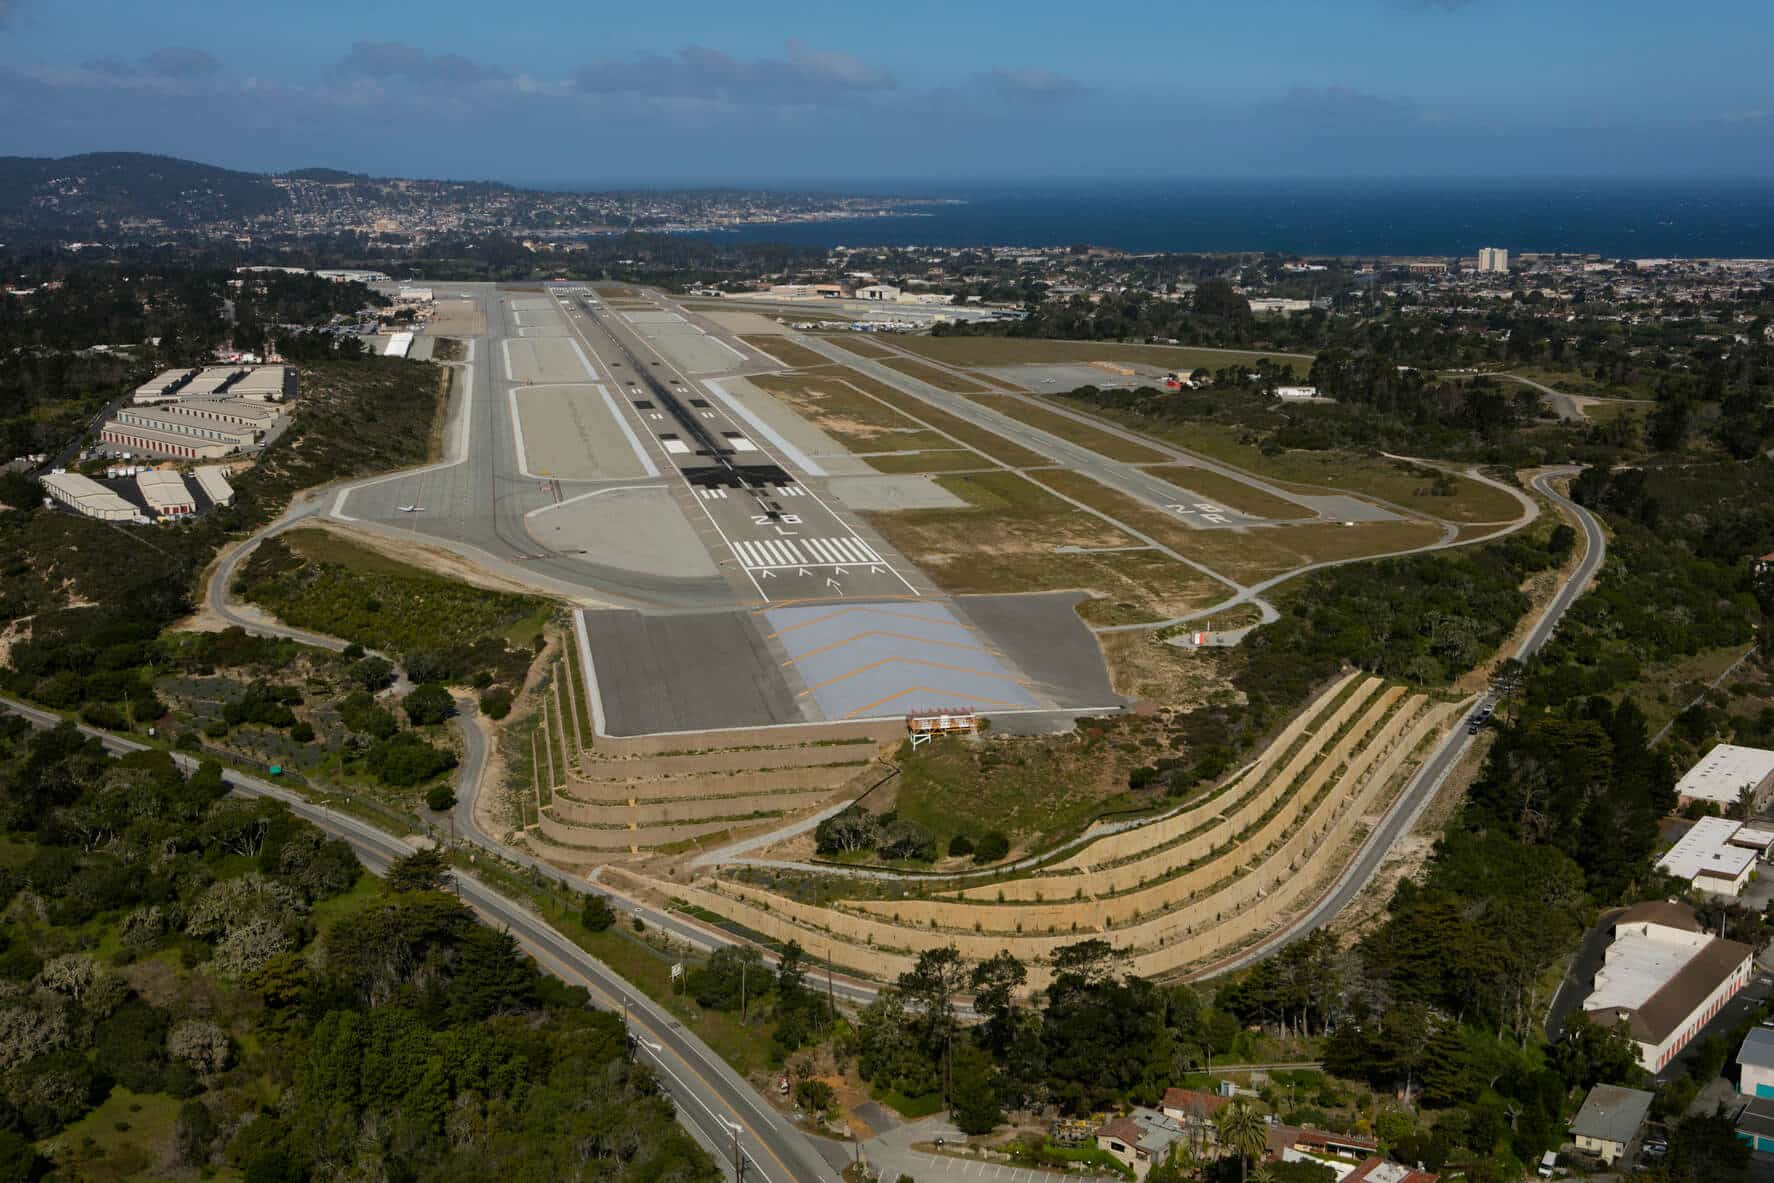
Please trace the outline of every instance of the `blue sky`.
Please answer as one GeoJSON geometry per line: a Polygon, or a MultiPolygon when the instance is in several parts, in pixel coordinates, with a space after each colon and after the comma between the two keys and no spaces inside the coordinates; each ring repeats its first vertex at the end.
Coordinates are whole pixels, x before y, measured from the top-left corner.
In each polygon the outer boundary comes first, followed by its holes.
{"type": "Polygon", "coordinates": [[[699,182],[843,183],[847,180],[1219,176],[1764,176],[1774,173],[1774,88],[1765,53],[1774,40],[1774,4],[1735,0],[1687,6],[1636,0],[887,0],[796,3],[425,0],[314,0],[301,4],[207,0],[0,0],[0,152],[48,156],[107,149],[159,151],[252,170],[326,165],[381,174],[596,184],[699,182]]]}

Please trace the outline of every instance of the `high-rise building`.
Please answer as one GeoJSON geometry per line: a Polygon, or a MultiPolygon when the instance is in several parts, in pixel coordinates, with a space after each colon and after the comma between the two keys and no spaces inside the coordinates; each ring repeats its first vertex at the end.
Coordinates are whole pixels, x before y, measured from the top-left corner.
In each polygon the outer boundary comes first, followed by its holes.
{"type": "Polygon", "coordinates": [[[1485,247],[1480,249],[1477,258],[1477,269],[1484,273],[1506,273],[1509,268],[1509,254],[1506,248],[1485,247]]]}

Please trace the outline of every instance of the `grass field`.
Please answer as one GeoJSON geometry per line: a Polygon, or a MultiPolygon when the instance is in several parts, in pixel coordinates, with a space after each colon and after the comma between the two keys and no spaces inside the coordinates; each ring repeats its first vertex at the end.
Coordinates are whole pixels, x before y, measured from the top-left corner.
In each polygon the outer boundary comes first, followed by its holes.
{"type": "MultiPolygon", "coordinates": [[[[1161,428],[1145,422],[1122,424],[1202,455],[1262,477],[1303,486],[1299,491],[1317,494],[1339,492],[1382,499],[1423,514],[1459,523],[1514,521],[1520,514],[1520,505],[1508,492],[1459,475],[1451,478],[1451,492],[1445,495],[1435,492],[1437,473],[1379,456],[1340,451],[1289,450],[1268,456],[1255,446],[1241,441],[1236,428],[1200,420],[1191,421],[1161,428]]],[[[1119,415],[1093,408],[1091,412],[1118,423],[1119,415]]]]}
{"type": "Polygon", "coordinates": [[[741,340],[787,366],[795,368],[809,368],[832,364],[829,358],[777,334],[741,334],[741,340]]]}
{"type": "Polygon", "coordinates": [[[977,403],[1053,435],[1077,444],[1107,458],[1132,463],[1160,463],[1170,458],[1165,453],[1070,418],[1030,398],[1020,396],[987,394],[970,396],[977,403]]]}
{"type": "Polygon", "coordinates": [[[1146,469],[1151,473],[1222,505],[1241,512],[1274,520],[1296,520],[1315,516],[1312,512],[1299,505],[1213,471],[1187,465],[1167,465],[1146,469]]]}
{"type": "Polygon", "coordinates": [[[1078,831],[1092,817],[1106,809],[1131,806],[1123,765],[1100,750],[1088,750],[1069,736],[1018,741],[1017,749],[988,740],[983,751],[959,739],[939,739],[914,750],[904,745],[896,759],[901,772],[894,800],[899,817],[925,826],[936,837],[938,849],[946,849],[948,839],[959,832],[976,839],[991,830],[1003,831],[1018,847],[1037,849],[1078,831]]]}
{"type": "Polygon", "coordinates": [[[749,378],[754,385],[776,396],[852,452],[914,452],[925,449],[941,449],[953,446],[947,438],[918,424],[896,410],[862,392],[858,384],[872,381],[842,366],[814,373],[759,375],[749,378]]]}
{"type": "Polygon", "coordinates": [[[920,399],[863,375],[846,372],[846,380],[858,389],[888,405],[922,421],[953,439],[1007,465],[1014,467],[1040,466],[1052,463],[1048,458],[990,432],[920,399]]]}
{"type": "Polygon", "coordinates": [[[932,450],[867,457],[867,463],[882,473],[896,474],[940,473],[992,468],[984,457],[969,449],[951,449],[947,450],[932,450]]]}
{"type": "Polygon", "coordinates": [[[956,393],[971,393],[984,392],[989,388],[973,380],[912,359],[893,357],[883,360],[882,364],[908,376],[945,391],[956,393]]]}
{"type": "MultiPolygon", "coordinates": [[[[930,337],[909,335],[894,338],[899,347],[941,363],[963,366],[998,366],[1103,361],[1154,366],[1169,370],[1219,369],[1238,364],[1252,366],[1261,358],[1292,367],[1296,374],[1303,374],[1313,362],[1311,357],[1255,352],[1104,342],[997,337],[930,337]]],[[[1112,385],[1109,375],[1105,374],[1105,385],[1112,385]]]]}
{"type": "Polygon", "coordinates": [[[156,1168],[172,1156],[174,1130],[181,1101],[165,1094],[137,1094],[115,1085],[104,1102],[60,1133],[55,1139],[71,1151],[66,1165],[73,1168],[71,1177],[98,1183],[153,1177],[156,1168]]]}
{"type": "Polygon", "coordinates": [[[821,335],[821,339],[862,357],[876,359],[894,356],[893,351],[875,342],[860,334],[859,333],[821,335]]]}
{"type": "Polygon", "coordinates": [[[1579,409],[1586,420],[1605,423],[1620,419],[1631,419],[1643,422],[1656,405],[1652,402],[1616,399],[1610,399],[1583,403],[1579,409]]]}
{"type": "Polygon", "coordinates": [[[297,529],[266,540],[241,569],[247,597],[296,627],[312,629],[399,655],[476,643],[488,638],[527,646],[553,611],[548,601],[475,587],[420,570],[320,529],[297,529]]]}
{"type": "Polygon", "coordinates": [[[1098,594],[1104,599],[1080,606],[1086,621],[1099,624],[1140,623],[1165,619],[1215,603],[1226,590],[1208,577],[1154,552],[1055,553],[1060,545],[1093,548],[1138,545],[1136,541],[1097,518],[1069,505],[1018,474],[996,471],[938,476],[936,481],[969,503],[967,509],[917,510],[870,514],[868,519],[899,551],[915,561],[945,592],[982,594],[1035,591],[1080,590],[1098,594]]]}
{"type": "Polygon", "coordinates": [[[1070,472],[1041,473],[1041,482],[1142,532],[1182,554],[1240,583],[1251,584],[1316,562],[1377,556],[1427,545],[1439,539],[1442,529],[1430,523],[1408,520],[1342,526],[1338,524],[1312,524],[1254,529],[1244,532],[1193,529],[1163,510],[1144,504],[1083,475],[1070,472]]]}

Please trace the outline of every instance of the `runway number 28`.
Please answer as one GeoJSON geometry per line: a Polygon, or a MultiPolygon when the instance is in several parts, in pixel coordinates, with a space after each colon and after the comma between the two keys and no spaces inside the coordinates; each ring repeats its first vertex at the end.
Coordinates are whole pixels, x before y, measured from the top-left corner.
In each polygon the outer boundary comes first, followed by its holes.
{"type": "Polygon", "coordinates": [[[767,526],[777,523],[793,525],[801,524],[802,520],[799,515],[789,514],[781,514],[773,521],[769,515],[752,515],[753,524],[759,526],[767,526]]]}

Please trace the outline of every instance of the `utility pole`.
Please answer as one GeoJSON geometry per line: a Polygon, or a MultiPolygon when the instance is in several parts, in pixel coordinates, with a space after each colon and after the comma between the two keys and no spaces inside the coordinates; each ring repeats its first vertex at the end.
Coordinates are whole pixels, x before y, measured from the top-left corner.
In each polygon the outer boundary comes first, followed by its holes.
{"type": "Polygon", "coordinates": [[[731,1132],[733,1139],[733,1160],[735,1183],[743,1183],[744,1173],[744,1153],[740,1142],[741,1124],[723,1117],[721,1121],[731,1132]]]}

